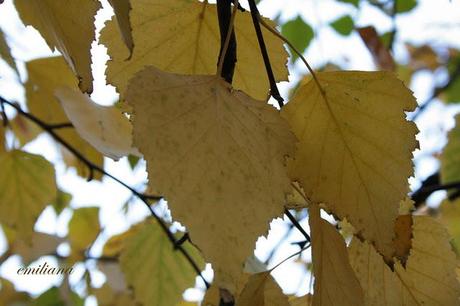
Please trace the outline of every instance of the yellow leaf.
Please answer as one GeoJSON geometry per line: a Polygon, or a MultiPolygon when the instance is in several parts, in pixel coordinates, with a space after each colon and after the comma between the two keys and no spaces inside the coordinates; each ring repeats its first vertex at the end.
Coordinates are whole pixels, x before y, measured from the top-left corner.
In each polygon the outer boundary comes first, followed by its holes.
{"type": "Polygon", "coordinates": [[[115,257],[119,256],[125,245],[138,230],[140,226],[132,226],[130,229],[122,233],[113,236],[104,244],[103,251],[103,256],[111,257],[115,257]]]}
{"type": "MultiPolygon", "coordinates": [[[[132,27],[132,33],[135,46],[134,51],[130,60],[126,60],[129,56],[129,52],[121,40],[116,25],[114,21],[108,23],[101,33],[101,42],[108,48],[108,52],[112,60],[108,62],[107,78],[108,82],[116,86],[120,94],[124,96],[128,81],[134,74],[142,69],[147,65],[152,65],[164,71],[186,74],[216,74],[218,55],[220,48],[220,38],[216,6],[205,2],[178,0],[154,0],[149,2],[139,1],[131,1],[132,9],[130,15],[132,27]]],[[[249,12],[239,12],[235,24],[238,60],[235,69],[234,84],[235,88],[243,90],[248,94],[256,99],[263,100],[267,98],[269,87],[268,78],[260,76],[260,72],[265,70],[251,18],[249,12]]],[[[271,33],[263,28],[263,33],[273,70],[277,81],[287,80],[288,72],[286,67],[288,54],[284,48],[282,42],[271,33]]]]}
{"type": "Polygon", "coordinates": [[[289,304],[287,296],[283,294],[282,290],[270,274],[270,271],[254,274],[249,278],[240,296],[238,297],[236,305],[241,306],[289,306],[289,304]]]}
{"type": "Polygon", "coordinates": [[[92,93],[91,53],[90,52],[91,44],[95,38],[94,16],[99,8],[101,7],[99,2],[95,0],[81,0],[77,1],[67,0],[15,0],[15,4],[21,18],[25,24],[31,25],[38,30],[46,41],[51,50],[59,50],[72,70],[78,77],[80,81],[79,85],[82,91],[92,93]]]}
{"type": "Polygon", "coordinates": [[[13,306],[30,305],[31,299],[26,292],[17,291],[12,283],[4,278],[0,278],[0,283],[1,287],[0,294],[0,306],[13,306]]]}
{"type": "Polygon", "coordinates": [[[451,242],[458,257],[460,258],[460,198],[452,202],[445,200],[441,203],[440,209],[441,213],[440,219],[447,229],[452,239],[451,242]]]}
{"type": "Polygon", "coordinates": [[[299,89],[292,101],[283,108],[282,115],[288,119],[295,134],[300,139],[294,161],[288,167],[292,179],[300,182],[308,198],[317,203],[325,203],[328,209],[340,218],[346,218],[367,239],[377,245],[378,250],[390,259],[393,253],[392,243],[394,222],[398,214],[399,203],[408,193],[408,178],[413,172],[411,152],[418,146],[415,137],[417,130],[415,124],[406,121],[404,111],[413,111],[417,104],[410,91],[391,72],[319,72],[317,76],[325,93],[322,95],[315,82],[311,81],[299,89]]]}
{"type": "Polygon", "coordinates": [[[448,142],[443,151],[441,158],[441,168],[440,172],[441,176],[441,183],[446,184],[460,181],[460,114],[458,114],[455,119],[456,120],[456,124],[455,128],[451,130],[448,136],[448,142]]]}
{"type": "MultiPolygon", "coordinates": [[[[54,94],[55,90],[60,87],[65,86],[77,89],[77,83],[69,68],[65,64],[62,57],[51,57],[31,61],[26,64],[28,75],[27,83],[25,84],[27,103],[29,110],[32,114],[48,124],[61,124],[70,122],[54,94]]],[[[80,152],[84,156],[92,162],[102,168],[103,166],[103,156],[93,148],[87,142],[80,138],[73,128],[60,128],[62,129],[56,130],[57,134],[80,152]]],[[[64,158],[64,162],[70,167],[75,167],[79,175],[86,178],[89,173],[86,165],[77,160],[67,149],[61,147],[64,158]]],[[[101,179],[102,175],[95,171],[94,179],[101,179]]]]}
{"type": "Polygon", "coordinates": [[[87,248],[92,244],[99,234],[100,230],[99,215],[99,207],[82,207],[74,210],[73,214],[68,226],[69,230],[68,235],[71,246],[73,251],[77,254],[81,254],[87,248]]]}
{"type": "Polygon", "coordinates": [[[204,297],[202,302],[202,306],[220,306],[220,291],[218,287],[214,284],[212,284],[210,288],[207,289],[204,297]]]}
{"type": "Polygon", "coordinates": [[[395,224],[395,236],[393,240],[395,248],[395,257],[398,258],[401,263],[405,266],[408,257],[412,246],[412,215],[401,215],[397,217],[395,224]]]}
{"type": "Polygon", "coordinates": [[[284,157],[293,151],[295,139],[276,109],[259,101],[254,100],[242,92],[235,91],[218,76],[187,76],[165,73],[153,67],[149,67],[136,75],[130,82],[127,97],[134,108],[134,142],[146,159],[149,176],[149,184],[165,196],[174,217],[188,228],[192,240],[204,254],[206,261],[213,264],[218,286],[234,292],[246,258],[252,254],[257,237],[266,233],[271,219],[282,215],[285,196],[291,189],[284,163],[284,157]]]}
{"type": "Polygon", "coordinates": [[[0,120],[0,154],[6,151],[5,133],[6,131],[3,125],[3,121],[0,120]]]}
{"type": "Polygon", "coordinates": [[[13,119],[9,121],[9,126],[14,135],[18,141],[20,146],[23,146],[36,138],[43,130],[36,124],[20,115],[16,115],[13,119]]]}
{"type": "Polygon", "coordinates": [[[364,290],[366,305],[385,306],[399,305],[403,306],[422,305],[459,305],[460,291],[459,283],[456,277],[456,260],[448,241],[449,238],[446,231],[440,224],[430,217],[424,216],[413,216],[413,232],[412,249],[405,269],[398,261],[395,265],[393,273],[383,259],[370,244],[354,239],[349,250],[351,263],[364,290]]]}
{"type": "Polygon", "coordinates": [[[98,305],[105,306],[141,306],[135,302],[131,292],[127,291],[121,292],[114,290],[106,283],[100,288],[94,289],[91,288],[92,294],[94,294],[98,301],[98,305]]]}
{"type": "Polygon", "coordinates": [[[132,147],[132,127],[129,119],[118,110],[115,106],[109,107],[99,105],[93,102],[87,95],[68,87],[60,87],[55,90],[55,95],[60,102],[67,116],[72,123],[79,135],[93,146],[97,150],[101,153],[115,160],[127,155],[139,155],[136,149],[132,147]]]}
{"type": "Polygon", "coordinates": [[[289,299],[290,306],[311,306],[312,304],[313,296],[310,294],[305,295],[300,297],[294,297],[289,299]]]}
{"type": "MultiPolygon", "coordinates": [[[[172,244],[157,223],[148,221],[141,224],[139,229],[129,240],[122,252],[120,259],[121,270],[124,272],[127,283],[134,289],[134,293],[136,300],[144,305],[167,306],[176,305],[182,298],[182,294],[185,289],[193,286],[195,282],[196,273],[191,266],[180,252],[174,250],[172,244]]],[[[204,263],[195,248],[187,242],[183,245],[201,269],[204,269],[204,263]]]]}
{"type": "Polygon", "coordinates": [[[354,306],[365,305],[364,302],[362,289],[348,260],[348,255],[345,243],[342,237],[330,223],[322,219],[320,215],[320,208],[316,205],[312,205],[309,211],[309,220],[311,231],[311,235],[313,270],[315,278],[313,301],[313,306],[330,306],[334,305],[347,306],[347,305],[354,306]]]}
{"type": "Polygon", "coordinates": [[[36,220],[42,211],[56,196],[57,191],[55,179],[55,173],[53,165],[41,156],[17,150],[0,154],[0,164],[2,168],[0,172],[0,185],[2,188],[0,191],[0,221],[16,230],[19,236],[28,241],[32,238],[33,228],[36,220]]]}
{"type": "Polygon", "coordinates": [[[130,57],[134,47],[132,35],[131,30],[132,32],[129,15],[131,8],[130,0],[109,0],[111,5],[114,10],[119,29],[122,35],[123,40],[130,53],[130,57]]]}
{"type": "Polygon", "coordinates": [[[10,47],[9,46],[7,42],[3,31],[0,28],[0,58],[4,60],[17,74],[19,74],[18,72],[16,63],[11,53],[10,47]]]}
{"type": "Polygon", "coordinates": [[[291,192],[288,196],[286,202],[286,207],[289,209],[300,209],[308,207],[308,202],[307,204],[305,193],[303,189],[298,183],[299,182],[295,182],[293,183],[295,187],[294,189],[293,187],[291,192]]]}

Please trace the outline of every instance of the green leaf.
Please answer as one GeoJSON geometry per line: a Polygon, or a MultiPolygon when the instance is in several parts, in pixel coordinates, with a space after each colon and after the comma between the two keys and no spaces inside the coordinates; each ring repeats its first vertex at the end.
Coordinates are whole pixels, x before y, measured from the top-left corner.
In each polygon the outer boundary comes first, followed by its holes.
{"type": "Polygon", "coordinates": [[[331,27],[335,29],[338,33],[344,36],[347,36],[351,34],[354,28],[354,22],[352,18],[348,15],[346,15],[331,23],[331,27]]]}
{"type": "MultiPolygon", "coordinates": [[[[121,254],[120,261],[121,268],[129,285],[133,287],[136,300],[140,302],[144,305],[167,306],[176,305],[182,298],[182,294],[184,290],[194,285],[196,274],[184,257],[180,252],[174,250],[172,245],[157,223],[148,221],[134,226],[140,227],[135,234],[130,237],[124,249],[121,254]]],[[[195,260],[200,268],[204,269],[204,263],[196,249],[190,244],[187,241],[183,246],[195,260]]]]}
{"type": "Polygon", "coordinates": [[[446,102],[451,103],[460,103],[460,78],[456,78],[445,91],[446,102]]]}
{"type": "Polygon", "coordinates": [[[415,8],[417,5],[417,0],[397,0],[396,5],[396,12],[399,13],[403,13],[408,12],[415,8]]]}
{"type": "MultiPolygon", "coordinates": [[[[299,15],[297,18],[289,21],[284,24],[281,29],[282,35],[290,41],[299,52],[303,53],[307,48],[311,42],[314,37],[314,32],[311,26],[304,21],[299,15]]],[[[291,49],[291,53],[293,57],[294,62],[299,56],[291,49]]]]}
{"type": "Polygon", "coordinates": [[[359,6],[359,2],[361,1],[357,0],[337,0],[340,2],[352,4],[354,6],[358,8],[359,6]]]}
{"type": "Polygon", "coordinates": [[[137,156],[133,155],[129,154],[131,155],[128,155],[128,161],[130,166],[133,171],[138,164],[140,160],[141,159],[137,156]]]}
{"type": "Polygon", "coordinates": [[[28,240],[32,237],[33,229],[36,220],[42,211],[56,196],[57,191],[55,179],[55,173],[53,165],[47,161],[44,157],[17,150],[12,151],[0,154],[0,163],[1,167],[0,176],[0,222],[5,224],[16,230],[19,236],[28,240]]]}
{"type": "Polygon", "coordinates": [[[33,301],[32,305],[35,306],[66,306],[60,295],[59,290],[57,287],[53,287],[41,294],[37,299],[33,301]]]}

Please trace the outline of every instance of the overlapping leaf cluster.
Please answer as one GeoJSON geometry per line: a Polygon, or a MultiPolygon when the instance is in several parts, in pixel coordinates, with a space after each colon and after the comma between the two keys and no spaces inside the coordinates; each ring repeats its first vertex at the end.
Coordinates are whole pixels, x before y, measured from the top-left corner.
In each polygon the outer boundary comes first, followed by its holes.
{"type": "MultiPolygon", "coordinates": [[[[391,72],[336,71],[316,73],[299,87],[286,106],[278,110],[267,103],[269,88],[249,12],[238,12],[234,23],[238,49],[234,82],[230,85],[220,77],[217,64],[220,49],[219,24],[215,6],[206,1],[164,0],[139,1],[111,0],[116,16],[104,26],[100,40],[108,49],[107,81],[119,91],[122,107],[100,107],[89,98],[92,86],[90,46],[95,37],[93,21],[100,2],[94,1],[15,0],[15,4],[23,21],[37,29],[51,48],[57,49],[63,56],[27,62],[26,98],[28,111],[51,127],[71,123],[75,129],[56,129],[57,136],[75,147],[95,165],[103,168],[103,155],[116,159],[129,155],[146,159],[150,190],[163,196],[171,210],[172,218],[187,227],[189,239],[183,248],[202,270],[205,262],[211,263],[215,273],[214,283],[205,296],[205,305],[219,305],[221,298],[234,299],[238,305],[459,305],[460,288],[456,272],[457,263],[446,229],[430,216],[413,216],[399,207],[407,202],[408,178],[413,175],[412,154],[417,147],[415,124],[406,120],[406,113],[415,110],[416,102],[409,89],[391,72]],[[267,271],[253,271],[252,275],[244,274],[244,265],[252,255],[257,239],[267,233],[270,222],[292,206],[298,209],[308,208],[315,293],[299,298],[287,298],[267,271]],[[353,229],[353,239],[349,247],[335,226],[321,217],[324,210],[340,221],[347,220],[353,229]]],[[[25,262],[54,252],[63,241],[68,241],[71,249],[67,263],[83,262],[100,231],[97,207],[74,209],[66,240],[32,231],[36,220],[48,203],[59,213],[70,202],[65,193],[57,189],[53,167],[45,158],[19,150],[6,150],[2,131],[0,158],[0,221],[9,235],[9,255],[20,254],[25,262]]],[[[184,290],[194,285],[195,272],[181,252],[175,250],[159,224],[147,220],[108,240],[98,263],[108,277],[107,285],[92,291],[102,305],[186,305],[180,296],[184,290]]],[[[276,81],[286,80],[288,55],[278,36],[264,28],[263,32],[276,81]]],[[[458,131],[454,130],[442,158],[442,180],[446,183],[459,182],[458,131]]],[[[314,33],[299,17],[283,26],[282,33],[303,51],[314,33]],[[297,37],[294,28],[300,26],[308,36],[297,37]]],[[[23,145],[41,133],[38,127],[18,116],[8,125],[23,145]]],[[[457,252],[459,247],[458,204],[445,202],[443,214],[457,252]]],[[[62,148],[64,162],[84,177],[89,174],[87,165],[62,148]]],[[[8,281],[2,280],[2,299],[14,301],[28,300],[29,296],[13,292],[8,281]]],[[[330,24],[338,33],[348,35],[353,29],[353,20],[346,16],[330,24]]],[[[67,304],[73,297],[52,288],[41,296],[44,301],[60,299],[67,304]]]]}

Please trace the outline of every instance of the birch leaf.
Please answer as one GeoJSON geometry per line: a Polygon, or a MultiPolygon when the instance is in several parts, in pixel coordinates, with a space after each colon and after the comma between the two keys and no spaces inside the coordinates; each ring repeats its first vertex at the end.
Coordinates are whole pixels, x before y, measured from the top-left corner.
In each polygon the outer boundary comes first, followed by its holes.
{"type": "MultiPolygon", "coordinates": [[[[132,1],[131,19],[133,40],[136,47],[130,60],[126,60],[129,56],[129,52],[121,40],[116,25],[114,21],[108,23],[101,33],[101,41],[108,49],[108,53],[112,60],[108,62],[107,78],[109,83],[117,87],[120,94],[124,96],[128,80],[137,72],[141,70],[147,65],[152,65],[164,71],[186,74],[215,74],[220,46],[220,38],[216,6],[205,2],[181,0],[154,0],[149,2],[141,1],[132,1]]],[[[238,45],[238,59],[235,69],[234,83],[235,88],[243,90],[251,96],[260,100],[266,100],[269,88],[267,77],[260,77],[260,71],[266,71],[260,53],[255,32],[249,12],[239,12],[236,18],[235,28],[238,45]]],[[[281,40],[263,28],[263,33],[273,70],[277,81],[287,80],[288,75],[287,66],[287,53],[281,40]]],[[[266,20],[273,25],[272,21],[266,20]]]]}
{"type": "Polygon", "coordinates": [[[75,253],[80,253],[88,248],[92,244],[99,234],[100,230],[99,213],[99,207],[83,207],[76,209],[73,213],[72,218],[69,223],[69,231],[68,235],[71,246],[75,253]]]}
{"type": "Polygon", "coordinates": [[[460,181],[460,115],[457,115],[455,119],[456,121],[456,126],[449,133],[448,138],[448,142],[443,151],[441,158],[441,172],[440,170],[442,184],[446,184],[460,181]]]}
{"type": "Polygon", "coordinates": [[[284,163],[284,157],[293,151],[295,139],[276,109],[259,101],[254,100],[242,92],[234,91],[221,78],[214,76],[183,76],[164,72],[149,66],[130,81],[127,97],[134,109],[133,121],[134,142],[146,159],[150,185],[167,199],[173,217],[188,228],[192,240],[202,251],[207,262],[211,262],[216,273],[218,287],[234,292],[246,258],[252,254],[256,240],[267,231],[269,222],[274,218],[282,215],[285,196],[291,189],[284,163]]]}
{"type": "Polygon", "coordinates": [[[17,150],[12,151],[0,154],[0,164],[2,168],[0,172],[0,185],[2,188],[0,191],[0,222],[9,226],[16,230],[19,236],[28,242],[31,240],[34,226],[36,220],[42,211],[56,196],[57,191],[55,179],[55,173],[53,165],[41,156],[17,150]]]}
{"type": "Polygon", "coordinates": [[[91,54],[90,52],[91,44],[95,38],[94,16],[101,6],[99,2],[95,0],[81,0],[77,1],[69,0],[15,0],[15,6],[21,18],[25,24],[30,25],[39,31],[51,49],[60,51],[67,63],[80,80],[79,86],[82,91],[90,93],[92,92],[91,54]]]}
{"type": "Polygon", "coordinates": [[[309,211],[310,215],[309,221],[311,230],[311,236],[313,268],[315,279],[313,301],[312,305],[317,306],[330,306],[334,305],[347,306],[365,306],[364,302],[362,289],[348,260],[348,255],[345,243],[342,237],[330,223],[322,219],[320,215],[320,208],[316,205],[312,205],[309,211]]]}
{"type": "Polygon", "coordinates": [[[349,250],[351,263],[364,290],[366,305],[385,306],[448,305],[459,305],[460,291],[460,286],[456,276],[456,261],[455,256],[450,247],[448,234],[442,226],[432,218],[427,216],[414,216],[412,248],[405,268],[397,262],[393,273],[373,247],[366,242],[361,242],[354,239],[349,250]]]}
{"type": "Polygon", "coordinates": [[[376,245],[378,250],[390,259],[394,251],[392,244],[394,223],[398,213],[399,203],[408,193],[408,177],[413,174],[412,152],[417,146],[415,135],[417,131],[415,124],[406,121],[404,111],[413,111],[417,104],[411,93],[391,72],[351,72],[326,72],[316,74],[324,91],[323,96],[313,80],[299,88],[291,102],[283,108],[282,115],[289,121],[294,132],[299,139],[295,160],[290,165],[289,170],[291,178],[300,182],[308,198],[315,203],[325,203],[328,209],[340,218],[346,218],[367,239],[376,245]]]}
{"type": "Polygon", "coordinates": [[[288,297],[284,295],[281,289],[271,275],[269,271],[265,272],[254,274],[249,278],[241,294],[238,299],[236,304],[239,306],[289,306],[288,297]]]}
{"type": "Polygon", "coordinates": [[[19,75],[18,69],[15,61],[11,53],[10,47],[9,46],[6,40],[4,32],[0,29],[0,58],[2,59],[19,75]]]}
{"type": "MultiPolygon", "coordinates": [[[[72,88],[77,89],[77,81],[61,57],[50,57],[27,62],[26,66],[28,73],[28,79],[25,85],[27,104],[30,112],[38,118],[50,125],[68,123],[70,122],[54,94],[55,90],[60,87],[65,86],[72,88]]],[[[58,135],[70,144],[92,162],[102,168],[104,163],[102,155],[84,140],[79,137],[75,130],[71,128],[63,128],[56,131],[58,135]]],[[[89,173],[86,165],[77,160],[72,154],[62,147],[65,163],[70,167],[75,167],[79,175],[86,178],[89,173]]],[[[94,179],[101,179],[102,177],[100,173],[94,172],[94,179]]]]}
{"type": "Polygon", "coordinates": [[[126,46],[129,50],[129,56],[131,56],[134,46],[131,30],[130,16],[131,7],[130,0],[108,0],[114,10],[119,29],[122,35],[123,40],[126,46]]]}
{"type": "MultiPolygon", "coordinates": [[[[144,305],[167,306],[174,305],[182,300],[182,294],[185,289],[193,286],[195,281],[196,273],[181,253],[174,250],[172,245],[157,223],[149,222],[138,225],[139,229],[129,239],[122,252],[120,259],[120,264],[125,276],[127,283],[133,287],[136,300],[144,305]]],[[[189,253],[202,270],[204,267],[204,263],[195,248],[186,242],[184,246],[189,253]]]]}
{"type": "Polygon", "coordinates": [[[101,106],[93,102],[87,95],[68,87],[60,87],[55,90],[55,95],[60,102],[67,116],[72,123],[79,135],[101,153],[115,160],[130,154],[135,155],[139,155],[136,149],[132,147],[132,127],[129,119],[120,112],[118,108],[112,107],[101,106]]]}

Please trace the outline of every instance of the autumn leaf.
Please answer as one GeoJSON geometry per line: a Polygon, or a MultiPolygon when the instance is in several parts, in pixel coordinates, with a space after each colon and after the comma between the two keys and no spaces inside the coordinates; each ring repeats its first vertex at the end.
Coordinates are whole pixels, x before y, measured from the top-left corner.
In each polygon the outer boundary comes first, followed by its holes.
{"type": "Polygon", "coordinates": [[[97,297],[98,305],[105,306],[140,306],[134,299],[131,292],[127,291],[123,292],[119,292],[112,289],[106,282],[101,288],[93,289],[92,293],[97,297]]]}
{"type": "MultiPolygon", "coordinates": [[[[129,285],[133,287],[136,300],[144,305],[167,306],[176,305],[182,298],[182,294],[185,289],[194,285],[196,275],[195,272],[180,252],[175,251],[171,243],[157,223],[148,221],[139,225],[138,231],[129,239],[122,252],[120,259],[121,268],[129,285]]],[[[202,270],[204,268],[204,264],[197,250],[187,242],[183,246],[202,270]]]]}
{"type": "Polygon", "coordinates": [[[16,230],[19,236],[29,243],[32,238],[34,225],[36,220],[44,208],[55,198],[57,190],[56,187],[54,167],[46,159],[41,156],[17,150],[12,151],[0,154],[0,164],[3,168],[0,172],[0,222],[5,224],[16,230]]]}
{"type": "Polygon", "coordinates": [[[449,243],[449,237],[445,229],[436,221],[432,218],[427,216],[413,216],[413,233],[412,248],[405,269],[398,261],[394,267],[394,272],[388,267],[381,257],[370,244],[354,239],[349,250],[351,263],[364,290],[366,305],[389,305],[458,305],[460,294],[460,285],[456,277],[456,260],[449,243]]]}
{"type": "Polygon", "coordinates": [[[377,245],[378,250],[390,258],[393,253],[392,243],[394,222],[398,214],[399,203],[408,193],[408,177],[413,174],[412,152],[417,146],[415,135],[417,131],[415,124],[406,121],[404,111],[412,111],[417,106],[411,93],[393,74],[386,72],[326,72],[316,74],[324,92],[320,91],[314,80],[299,88],[292,100],[283,109],[281,113],[288,121],[299,140],[295,160],[288,166],[292,180],[299,181],[309,199],[317,203],[325,203],[329,210],[341,218],[346,218],[367,239],[377,245]]]}
{"type": "Polygon", "coordinates": [[[82,256],[84,252],[95,240],[99,234],[100,230],[99,213],[99,207],[82,207],[74,210],[73,214],[68,226],[69,230],[68,236],[73,253],[77,257],[82,256]]]}
{"type": "Polygon", "coordinates": [[[270,274],[270,271],[260,272],[262,273],[253,274],[248,280],[241,294],[237,300],[237,306],[290,306],[287,296],[283,294],[282,290],[270,274]]]}
{"type": "Polygon", "coordinates": [[[206,261],[211,262],[216,273],[218,286],[234,291],[246,259],[252,252],[257,238],[265,233],[271,220],[282,215],[285,196],[291,189],[284,165],[284,157],[293,150],[295,139],[276,109],[259,101],[254,100],[242,92],[235,91],[218,76],[185,76],[163,72],[151,66],[139,73],[130,82],[127,97],[133,107],[134,142],[146,159],[149,176],[149,184],[157,189],[167,199],[173,217],[188,228],[192,240],[204,254],[206,261]]]}
{"type": "Polygon", "coordinates": [[[31,25],[39,31],[51,49],[60,51],[67,63],[80,81],[79,86],[82,91],[90,93],[92,92],[91,54],[90,52],[91,44],[95,38],[94,16],[101,6],[99,2],[95,0],[81,0],[77,1],[67,0],[15,0],[15,6],[21,18],[25,24],[31,25]]]}
{"type": "MultiPolygon", "coordinates": [[[[108,62],[107,78],[108,82],[117,87],[119,93],[124,96],[129,79],[137,72],[141,70],[147,65],[152,65],[164,71],[186,74],[215,74],[220,46],[220,38],[216,6],[207,2],[176,0],[164,1],[160,0],[154,0],[149,2],[133,1],[130,17],[133,30],[132,35],[136,47],[130,60],[126,60],[129,56],[129,52],[121,40],[116,25],[114,21],[108,23],[101,33],[101,41],[108,49],[108,53],[112,60],[108,62]]],[[[268,80],[264,77],[260,77],[260,71],[265,71],[265,67],[257,44],[257,40],[249,12],[240,12],[236,20],[235,28],[238,44],[238,59],[235,69],[234,83],[235,88],[243,90],[251,96],[260,100],[266,100],[269,89],[268,80]]],[[[284,48],[282,42],[271,33],[264,29],[263,33],[269,54],[272,67],[277,81],[287,80],[287,53],[284,48]]]]}
{"type": "MultiPolygon", "coordinates": [[[[26,63],[26,67],[28,72],[28,79],[25,85],[27,104],[30,112],[39,119],[50,125],[57,125],[71,122],[67,117],[54,93],[56,89],[65,86],[76,89],[77,87],[77,81],[61,57],[51,57],[31,61],[26,63]]],[[[75,130],[71,128],[63,128],[54,131],[61,137],[80,152],[85,157],[99,167],[103,168],[103,156],[77,134],[75,130]]],[[[65,148],[61,147],[65,163],[70,167],[75,167],[80,176],[87,178],[89,174],[87,166],[79,160],[65,148]]],[[[99,180],[103,177],[99,172],[94,172],[94,178],[99,180]]]]}
{"type": "Polygon", "coordinates": [[[4,60],[15,72],[15,73],[19,75],[18,69],[15,61],[11,53],[11,51],[5,37],[5,33],[0,29],[0,58],[4,60]]]}
{"type": "Polygon", "coordinates": [[[406,215],[401,215],[397,217],[395,224],[395,236],[393,241],[395,248],[395,252],[394,256],[405,266],[407,259],[410,254],[410,252],[412,245],[412,215],[408,214],[406,215]]]}
{"type": "Polygon", "coordinates": [[[440,210],[441,214],[440,215],[440,219],[448,231],[452,239],[451,243],[458,257],[460,258],[460,198],[453,201],[445,200],[441,203],[440,210]]]}
{"type": "Polygon", "coordinates": [[[6,146],[5,137],[5,129],[3,125],[3,121],[0,121],[0,154],[4,153],[6,150],[5,144],[6,146]]]}
{"type": "Polygon", "coordinates": [[[132,31],[131,27],[129,14],[131,10],[130,0],[108,0],[114,10],[119,29],[122,35],[123,40],[130,53],[129,56],[131,56],[134,46],[132,35],[131,31],[132,31]]]}
{"type": "Polygon", "coordinates": [[[311,306],[312,304],[313,296],[310,294],[309,294],[299,297],[290,298],[289,300],[290,306],[311,306]]]}
{"type": "Polygon", "coordinates": [[[125,116],[114,106],[109,107],[99,105],[92,101],[87,95],[68,87],[60,87],[55,90],[55,95],[60,102],[67,116],[72,123],[79,135],[101,153],[115,160],[130,154],[135,155],[139,155],[138,151],[132,147],[132,127],[129,119],[125,116]]]}
{"type": "Polygon", "coordinates": [[[14,285],[9,281],[3,278],[0,278],[1,289],[0,292],[0,300],[2,304],[3,305],[7,306],[12,305],[28,305],[29,302],[30,304],[30,299],[29,295],[25,292],[20,291],[16,291],[14,285]]]}
{"type": "Polygon", "coordinates": [[[18,142],[19,146],[22,147],[28,143],[33,140],[41,133],[42,133],[42,129],[36,124],[20,115],[16,115],[14,118],[8,121],[8,126],[14,134],[15,138],[18,142]]]}
{"type": "Polygon", "coordinates": [[[455,117],[456,122],[456,126],[449,132],[447,145],[445,147],[441,156],[441,168],[440,172],[441,176],[441,183],[446,184],[460,181],[460,114],[455,117]]]}
{"type": "Polygon", "coordinates": [[[354,272],[349,263],[347,251],[345,243],[342,237],[330,223],[322,219],[320,215],[320,208],[316,205],[312,205],[309,211],[309,220],[311,231],[311,240],[313,267],[313,272],[315,277],[314,292],[312,305],[317,306],[330,306],[334,305],[341,306],[354,306],[365,305],[364,302],[362,289],[354,272]]]}

